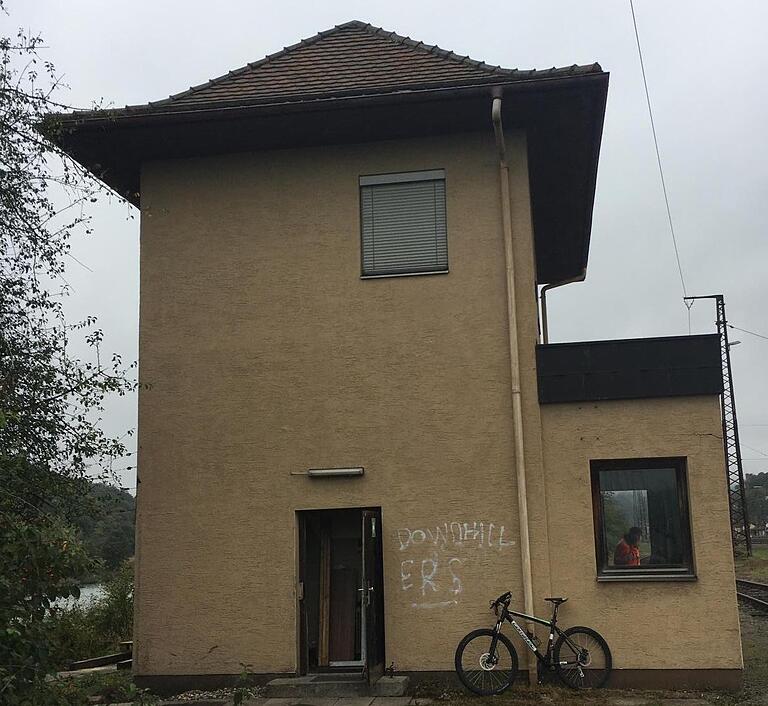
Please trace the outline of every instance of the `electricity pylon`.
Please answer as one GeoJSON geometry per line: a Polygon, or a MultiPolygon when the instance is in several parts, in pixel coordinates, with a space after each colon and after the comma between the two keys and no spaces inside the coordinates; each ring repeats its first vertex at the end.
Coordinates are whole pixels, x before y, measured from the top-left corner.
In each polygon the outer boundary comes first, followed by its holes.
{"type": "Polygon", "coordinates": [[[717,318],[716,322],[721,344],[721,363],[723,387],[721,398],[721,410],[723,438],[733,549],[735,555],[751,555],[751,540],[741,453],[735,400],[733,388],[732,374],[724,298],[722,294],[683,298],[686,300],[715,299],[717,318]]]}

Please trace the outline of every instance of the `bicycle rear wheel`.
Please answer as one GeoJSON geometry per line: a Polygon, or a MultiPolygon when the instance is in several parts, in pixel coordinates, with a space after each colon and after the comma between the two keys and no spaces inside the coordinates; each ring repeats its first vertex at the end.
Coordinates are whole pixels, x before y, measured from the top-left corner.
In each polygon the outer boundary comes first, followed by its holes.
{"type": "Polygon", "coordinates": [[[602,688],[607,682],[612,669],[612,657],[607,643],[601,635],[590,628],[578,626],[570,628],[564,631],[555,644],[553,655],[556,672],[563,683],[571,689],[602,688]]]}
{"type": "Polygon", "coordinates": [[[455,654],[455,669],[461,681],[470,691],[482,696],[500,694],[513,684],[518,670],[518,659],[516,651],[510,640],[504,634],[499,634],[494,654],[490,654],[494,631],[490,629],[478,629],[468,634],[460,641],[455,654]]]}

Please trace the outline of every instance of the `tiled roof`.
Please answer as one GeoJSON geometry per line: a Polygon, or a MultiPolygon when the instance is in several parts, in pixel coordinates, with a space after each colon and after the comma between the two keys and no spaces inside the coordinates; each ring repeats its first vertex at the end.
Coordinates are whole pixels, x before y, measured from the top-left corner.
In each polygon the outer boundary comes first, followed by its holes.
{"type": "Polygon", "coordinates": [[[323,32],[255,62],[165,99],[142,106],[132,106],[126,110],[170,111],[195,109],[218,105],[238,105],[279,101],[298,101],[310,98],[330,98],[339,96],[389,93],[399,91],[500,82],[536,80],[602,72],[598,64],[547,69],[542,71],[510,69],[493,66],[377,28],[359,21],[352,21],[323,32]]]}

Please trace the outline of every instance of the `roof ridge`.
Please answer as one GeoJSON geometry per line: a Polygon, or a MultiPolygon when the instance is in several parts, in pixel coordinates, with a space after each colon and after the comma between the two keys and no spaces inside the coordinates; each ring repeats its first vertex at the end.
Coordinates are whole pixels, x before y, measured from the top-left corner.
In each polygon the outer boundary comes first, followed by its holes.
{"type": "Polygon", "coordinates": [[[203,89],[220,83],[225,80],[254,70],[283,57],[303,47],[310,46],[331,35],[347,29],[358,29],[378,38],[390,41],[395,44],[407,46],[417,50],[485,71],[490,75],[505,75],[516,73],[517,69],[509,69],[490,65],[485,62],[472,59],[467,55],[461,56],[435,45],[429,45],[424,43],[360,20],[351,20],[319,32],[253,62],[248,62],[243,66],[174,94],[162,99],[147,102],[152,106],[168,104],[189,96],[203,89]]]}
{"type": "Polygon", "coordinates": [[[415,40],[407,36],[401,35],[393,31],[384,30],[369,23],[363,23],[359,21],[352,21],[336,27],[354,26],[363,29],[376,36],[386,35],[386,38],[392,40],[396,43],[406,45],[419,50],[464,64],[469,65],[486,70],[490,73],[504,73],[516,70],[503,68],[498,65],[494,66],[488,64],[484,61],[473,59],[467,55],[461,56],[450,50],[443,49],[437,45],[429,45],[420,40],[415,40]]]}

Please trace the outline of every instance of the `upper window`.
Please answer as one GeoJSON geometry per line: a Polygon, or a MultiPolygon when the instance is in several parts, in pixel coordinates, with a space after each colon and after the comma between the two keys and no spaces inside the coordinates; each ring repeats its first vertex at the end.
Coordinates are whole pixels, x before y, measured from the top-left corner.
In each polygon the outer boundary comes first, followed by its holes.
{"type": "Polygon", "coordinates": [[[685,459],[679,458],[658,459],[593,461],[591,465],[598,576],[599,580],[622,579],[665,579],[694,577],[688,510],[685,459]]]}
{"type": "Polygon", "coordinates": [[[360,177],[362,257],[362,276],[376,276],[444,272],[448,271],[446,212],[445,171],[437,170],[360,177]]]}

